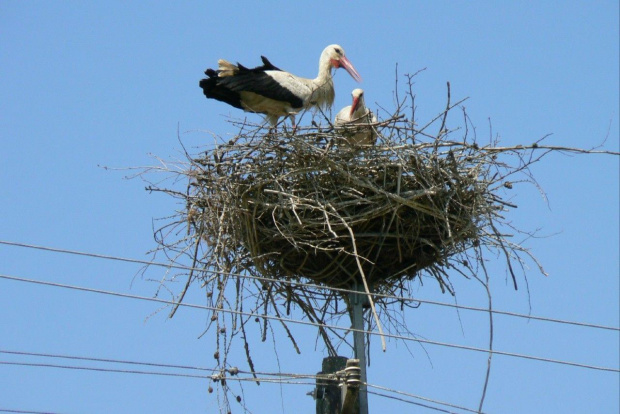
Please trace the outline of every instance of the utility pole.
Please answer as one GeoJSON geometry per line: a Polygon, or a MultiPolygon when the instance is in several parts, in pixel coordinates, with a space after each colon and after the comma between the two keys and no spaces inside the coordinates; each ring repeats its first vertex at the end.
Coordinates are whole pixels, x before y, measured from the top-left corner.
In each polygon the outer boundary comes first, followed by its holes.
{"type": "Polygon", "coordinates": [[[341,414],[342,401],[340,381],[336,373],[345,369],[347,362],[347,357],[335,356],[324,358],[322,364],[322,370],[317,374],[316,387],[313,393],[311,393],[316,400],[316,414],[341,414]]]}
{"type": "Polygon", "coordinates": [[[316,414],[368,414],[366,362],[363,313],[370,303],[363,285],[355,283],[354,288],[355,292],[349,293],[350,314],[353,332],[354,346],[354,359],[338,356],[327,357],[323,359],[322,369],[317,375],[315,391],[308,393],[316,399],[316,414]]]}
{"type": "Polygon", "coordinates": [[[317,374],[316,386],[314,390],[307,394],[313,396],[316,401],[316,414],[359,414],[359,394],[361,379],[361,371],[358,359],[348,359],[345,357],[334,356],[336,357],[328,357],[323,359],[323,370],[317,374]]]}
{"type": "Polygon", "coordinates": [[[362,284],[356,283],[354,287],[359,293],[350,293],[351,314],[354,342],[354,358],[359,360],[359,364],[361,371],[361,382],[359,392],[359,414],[368,414],[368,402],[366,382],[367,382],[366,367],[366,359],[364,333],[364,326],[363,313],[364,307],[367,307],[369,303],[367,295],[362,284]]]}

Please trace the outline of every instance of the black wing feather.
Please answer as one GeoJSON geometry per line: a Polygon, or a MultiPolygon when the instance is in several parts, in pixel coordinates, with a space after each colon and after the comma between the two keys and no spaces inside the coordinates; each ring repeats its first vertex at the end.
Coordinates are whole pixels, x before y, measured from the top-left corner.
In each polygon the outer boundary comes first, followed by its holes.
{"type": "Polygon", "coordinates": [[[263,67],[267,70],[281,71],[281,69],[273,65],[265,56],[261,56],[261,59],[263,63],[263,67]]]}
{"type": "Polygon", "coordinates": [[[263,65],[250,69],[238,63],[238,70],[233,76],[218,77],[217,71],[208,68],[205,72],[209,78],[202,79],[199,84],[207,98],[211,98],[225,102],[237,108],[244,109],[241,103],[241,92],[251,92],[274,100],[287,102],[294,108],[301,108],[303,105],[303,100],[287,89],[283,87],[270,76],[266,71],[280,71],[282,70],[275,66],[265,57],[261,56],[263,65]]]}
{"type": "Polygon", "coordinates": [[[218,100],[227,103],[232,106],[240,109],[244,109],[241,103],[240,95],[239,93],[224,87],[220,87],[217,80],[225,78],[218,78],[217,71],[208,68],[205,72],[209,77],[199,81],[199,87],[203,89],[203,92],[206,97],[218,100]]]}

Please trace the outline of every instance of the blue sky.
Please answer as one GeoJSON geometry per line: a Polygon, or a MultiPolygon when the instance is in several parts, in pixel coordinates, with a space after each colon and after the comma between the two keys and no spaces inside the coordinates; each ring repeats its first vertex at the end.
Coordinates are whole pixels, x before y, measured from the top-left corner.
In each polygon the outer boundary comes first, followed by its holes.
{"type": "MultiPolygon", "coordinates": [[[[395,64],[401,74],[423,70],[414,83],[419,120],[429,120],[445,107],[445,81],[451,82],[453,99],[469,97],[465,105],[479,136],[489,136],[489,123],[505,145],[528,144],[552,132],[548,145],[588,148],[601,144],[615,152],[619,146],[619,13],[617,1],[519,2],[463,1],[355,3],[351,2],[71,2],[0,1],[0,176],[3,201],[0,205],[0,240],[108,255],[149,260],[154,226],[179,207],[170,197],[144,191],[144,181],[123,179],[132,171],[103,169],[156,165],[155,156],[170,162],[184,157],[176,132],[190,152],[212,144],[212,133],[225,137],[236,132],[226,119],[245,115],[221,103],[206,100],[197,85],[205,69],[223,58],[253,66],[263,54],[280,67],[302,76],[315,77],[319,54],[327,44],[339,43],[362,76],[368,107],[393,107],[395,64]]],[[[533,268],[527,271],[529,290],[514,291],[500,262],[490,264],[494,308],[533,315],[619,327],[619,157],[556,155],[535,165],[532,171],[549,198],[548,204],[533,186],[516,186],[511,220],[520,228],[537,230],[542,237],[525,241],[550,275],[545,278],[533,268]]],[[[206,311],[184,308],[170,321],[162,304],[0,279],[0,350],[149,362],[213,368],[213,335],[200,337],[209,322],[206,311]]],[[[118,367],[110,364],[0,354],[0,409],[58,413],[167,412],[205,413],[217,411],[217,396],[208,393],[205,379],[10,365],[5,362],[118,367]]],[[[490,413],[619,412],[619,374],[495,355],[484,410],[490,413]]],[[[373,339],[368,382],[476,410],[486,369],[486,354],[391,339],[384,354],[373,339]]],[[[153,268],[141,277],[140,265],[0,244],[0,274],[149,297],[154,295],[164,270],[153,268]]],[[[495,350],[619,369],[619,332],[496,315],[494,324],[495,350]]],[[[425,304],[405,314],[409,328],[420,338],[482,348],[488,346],[488,315],[425,304]]],[[[315,346],[315,330],[296,325],[302,355],[297,355],[286,341],[255,341],[254,352],[259,372],[317,373],[325,350],[315,346]]],[[[314,404],[306,394],[312,385],[243,384],[244,400],[252,413],[314,413],[314,404]]],[[[485,294],[479,285],[453,275],[459,305],[486,306],[485,294]]],[[[370,412],[434,412],[425,408],[371,395],[370,412]]],[[[350,91],[358,85],[343,71],[337,71],[335,111],[350,103],[350,91]]],[[[455,303],[428,282],[411,293],[419,298],[455,303]]],[[[195,285],[185,300],[189,303],[204,304],[204,293],[195,285]]],[[[241,351],[236,363],[247,370],[241,351]]]]}

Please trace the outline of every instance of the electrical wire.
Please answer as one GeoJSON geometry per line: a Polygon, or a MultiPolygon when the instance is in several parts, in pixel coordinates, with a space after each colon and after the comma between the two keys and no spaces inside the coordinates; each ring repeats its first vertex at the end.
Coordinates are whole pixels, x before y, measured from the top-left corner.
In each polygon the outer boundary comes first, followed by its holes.
{"type": "MultiPolygon", "coordinates": [[[[610,372],[620,372],[619,368],[604,367],[540,357],[495,350],[491,350],[469,346],[453,344],[393,334],[385,333],[384,336],[390,338],[452,348],[493,354],[557,364],[610,372]]],[[[269,315],[265,315],[228,309],[222,309],[204,305],[182,303],[178,305],[190,308],[235,314],[243,316],[257,317],[289,323],[311,326],[343,331],[360,332],[370,335],[380,335],[377,332],[307,321],[297,320],[269,315]]],[[[44,285],[119,297],[143,300],[165,304],[176,305],[176,302],[157,298],[153,298],[116,292],[102,290],[24,278],[0,274],[0,278],[16,281],[44,285]]]]}
{"type": "MultiPolygon", "coordinates": [[[[205,375],[190,374],[178,372],[146,371],[133,369],[105,368],[89,366],[85,366],[36,362],[28,362],[0,361],[0,365],[29,367],[66,369],[71,370],[129,374],[147,375],[160,376],[177,377],[218,381],[225,379],[226,381],[249,382],[271,383],[293,385],[310,385],[314,386],[316,382],[308,382],[307,379],[313,376],[307,375],[299,375],[306,378],[294,379],[283,379],[268,377],[242,377],[237,375],[231,376],[205,375]],[[300,379],[306,379],[306,381],[301,381],[300,379]]],[[[274,376],[278,374],[270,374],[274,376]]]]}
{"type": "MultiPolygon", "coordinates": [[[[80,366],[53,364],[0,361],[0,365],[5,365],[29,367],[48,368],[64,369],[86,371],[113,373],[179,377],[198,379],[214,380],[212,376],[197,375],[151,371],[147,371],[116,369],[80,366]]],[[[288,385],[297,385],[316,386],[316,382],[299,381],[295,381],[283,379],[252,377],[245,378],[236,376],[226,376],[226,381],[270,383],[288,385]]],[[[386,390],[436,404],[459,409],[468,412],[477,413],[478,411],[452,404],[440,401],[418,396],[400,391],[390,390],[386,388],[368,384],[366,386],[386,390]]],[[[366,391],[370,394],[393,399],[438,411],[448,413],[459,414],[446,410],[440,408],[394,396],[373,391],[366,391]]],[[[0,409],[0,412],[31,413],[39,414],[39,412],[0,409]]],[[[308,378],[317,377],[313,375],[299,375],[308,378]]],[[[167,364],[148,364],[153,365],[170,366],[167,364]]],[[[277,373],[270,373],[271,376],[277,376],[277,373]]]]}
{"type": "MultiPolygon", "coordinates": [[[[180,377],[199,379],[214,379],[214,376],[200,375],[192,375],[177,373],[104,368],[77,366],[54,364],[1,361],[0,361],[0,365],[7,365],[31,367],[67,369],[100,372],[180,377]]],[[[68,355],[61,355],[16,351],[0,350],[1,353],[24,356],[33,356],[51,358],[56,358],[136,365],[142,365],[152,367],[174,368],[198,370],[214,372],[218,370],[210,368],[201,368],[192,366],[133,361],[102,358],[84,357],[68,355]]],[[[421,400],[431,403],[474,413],[478,411],[464,407],[403,392],[372,384],[366,384],[369,388],[374,388],[421,400]]],[[[226,381],[243,381],[284,384],[289,385],[317,385],[313,382],[304,382],[281,379],[231,376],[227,376],[226,381]]],[[[455,412],[399,397],[368,390],[369,394],[392,399],[440,412],[456,414],[455,412]]],[[[261,373],[255,373],[274,377],[316,379],[320,376],[307,374],[261,373]]],[[[31,414],[53,414],[48,412],[0,409],[0,412],[31,414]]],[[[250,372],[240,370],[237,372],[250,374],[250,372]]]]}
{"type": "Polygon", "coordinates": [[[26,410],[6,409],[0,408],[0,413],[7,413],[28,414],[58,414],[53,412],[45,411],[34,411],[26,410]]]}
{"type": "Polygon", "coordinates": [[[91,371],[104,372],[135,374],[147,375],[166,376],[178,377],[197,378],[206,379],[210,377],[204,375],[200,375],[177,373],[172,373],[152,371],[128,370],[109,368],[90,367],[54,364],[20,362],[4,361],[0,361],[0,365],[12,365],[16,366],[39,367],[66,369],[91,371]]]}
{"type": "Polygon", "coordinates": [[[214,373],[220,371],[216,369],[199,367],[179,365],[148,362],[144,362],[125,360],[112,359],[88,357],[70,355],[58,354],[41,353],[22,351],[16,351],[0,349],[0,354],[5,354],[22,356],[37,357],[51,358],[75,360],[110,363],[118,364],[137,365],[162,368],[170,368],[188,370],[205,371],[214,373]]]}
{"type": "MultiPolygon", "coordinates": [[[[451,414],[458,414],[458,413],[440,408],[417,402],[405,399],[400,397],[388,395],[373,391],[367,391],[368,394],[376,395],[382,397],[400,401],[406,403],[418,406],[436,411],[451,414]]],[[[477,411],[471,410],[473,413],[477,411]]]]}
{"type": "Polygon", "coordinates": [[[205,375],[190,374],[175,372],[147,371],[115,368],[104,368],[88,366],[84,366],[60,364],[54,364],[35,362],[26,362],[0,361],[0,365],[30,367],[65,369],[70,370],[99,372],[128,374],[147,375],[173,377],[196,379],[211,380],[218,381],[224,379],[227,381],[250,382],[271,383],[293,385],[315,385],[314,382],[295,380],[286,380],[274,378],[249,377],[229,376],[224,377],[205,375]]]}
{"type": "MultiPolygon", "coordinates": [[[[270,282],[277,282],[291,285],[330,290],[345,293],[359,293],[358,291],[342,288],[330,287],[296,281],[280,279],[275,279],[235,273],[228,273],[215,270],[198,268],[170,263],[165,263],[129,258],[50,247],[9,241],[0,240],[0,244],[17,247],[29,248],[39,250],[90,257],[94,258],[126,262],[129,263],[138,264],[190,271],[199,271],[211,274],[223,274],[231,276],[253,279],[270,282]]],[[[620,332],[620,327],[615,327],[597,324],[531,315],[485,308],[454,304],[450,303],[384,294],[376,293],[373,296],[389,299],[411,302],[421,303],[458,309],[502,315],[540,321],[563,324],[620,332]]]]}
{"type": "MultiPolygon", "coordinates": [[[[222,373],[221,369],[172,364],[167,364],[151,362],[124,360],[105,358],[88,357],[62,354],[39,353],[35,352],[19,351],[0,349],[0,354],[34,357],[61,359],[95,362],[101,362],[105,363],[151,367],[209,372],[216,375],[208,375],[196,376],[200,378],[220,378],[222,373]]],[[[320,377],[316,375],[283,373],[274,373],[254,371],[245,371],[234,367],[226,370],[229,373],[234,370],[235,374],[259,375],[283,377],[294,379],[311,379],[315,380],[320,377]]],[[[259,381],[269,382],[273,380],[267,378],[263,378],[259,381]]],[[[120,370],[117,372],[136,373],[132,371],[120,370]]],[[[250,381],[255,381],[255,378],[251,378],[250,381]]]]}
{"type": "MultiPolygon", "coordinates": [[[[436,400],[397,390],[373,384],[365,384],[369,388],[373,388],[413,398],[422,400],[427,402],[446,406],[451,408],[455,408],[461,410],[474,413],[483,414],[485,413],[477,410],[471,409],[465,407],[436,400]]],[[[383,396],[390,398],[399,399],[398,397],[391,396],[367,390],[369,391],[366,392],[370,393],[383,396]]]]}
{"type": "MultiPolygon", "coordinates": [[[[290,385],[310,385],[315,386],[317,382],[308,382],[307,380],[323,379],[321,375],[311,374],[298,374],[262,372],[253,372],[232,368],[227,370],[231,375],[190,375],[182,373],[176,373],[92,367],[43,363],[22,362],[0,361],[0,365],[6,365],[66,369],[129,374],[182,377],[198,379],[204,379],[219,380],[224,378],[228,381],[242,381],[285,384],[290,385]],[[252,375],[262,375],[268,378],[255,377],[252,375]],[[246,374],[246,379],[238,374],[246,374]],[[230,372],[234,370],[234,374],[230,372]]],[[[149,362],[89,357],[61,354],[55,354],[5,350],[0,349],[0,353],[11,355],[96,362],[133,365],[149,367],[170,368],[185,370],[195,370],[222,373],[222,370],[192,366],[149,362]]],[[[416,395],[372,384],[366,384],[367,387],[389,392],[435,404],[475,413],[479,411],[453,404],[416,395]]],[[[451,412],[401,398],[375,392],[367,391],[374,394],[445,412],[451,412]]]]}

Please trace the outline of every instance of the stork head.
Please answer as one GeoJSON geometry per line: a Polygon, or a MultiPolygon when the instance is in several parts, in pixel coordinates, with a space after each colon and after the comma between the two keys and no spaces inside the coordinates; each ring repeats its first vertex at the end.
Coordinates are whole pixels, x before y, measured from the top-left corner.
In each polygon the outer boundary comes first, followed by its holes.
{"type": "Polygon", "coordinates": [[[327,59],[332,67],[337,69],[341,67],[345,69],[357,82],[361,82],[362,78],[356,70],[350,61],[346,58],[344,50],[342,47],[336,44],[325,47],[320,60],[327,59]]]}
{"type": "Polygon", "coordinates": [[[364,93],[363,89],[357,88],[352,91],[352,97],[353,99],[350,112],[350,117],[352,117],[355,111],[362,107],[364,107],[364,99],[363,97],[364,93]]]}

